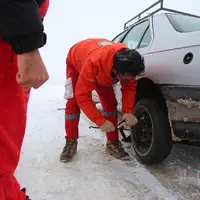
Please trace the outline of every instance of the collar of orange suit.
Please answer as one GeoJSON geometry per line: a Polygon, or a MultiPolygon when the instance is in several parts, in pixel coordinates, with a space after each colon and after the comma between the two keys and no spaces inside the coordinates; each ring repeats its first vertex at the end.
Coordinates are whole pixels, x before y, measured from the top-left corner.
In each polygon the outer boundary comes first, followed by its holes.
{"type": "Polygon", "coordinates": [[[124,82],[123,81],[121,78],[121,77],[117,72],[113,66],[111,69],[111,73],[110,74],[111,76],[116,82],[120,81],[124,82]]]}

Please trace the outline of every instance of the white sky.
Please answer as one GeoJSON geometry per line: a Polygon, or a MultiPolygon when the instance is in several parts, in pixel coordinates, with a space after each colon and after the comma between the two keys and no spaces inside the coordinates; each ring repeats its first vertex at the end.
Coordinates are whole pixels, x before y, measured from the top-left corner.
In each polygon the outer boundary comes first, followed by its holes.
{"type": "MultiPolygon", "coordinates": [[[[64,84],[65,78],[65,59],[69,48],[75,43],[83,39],[93,37],[103,37],[111,39],[123,30],[124,22],[128,20],[155,2],[157,0],[142,0],[138,1],[130,0],[121,1],[117,0],[101,0],[97,1],[91,0],[76,0],[72,1],[66,0],[51,0],[50,7],[45,20],[45,30],[48,35],[48,43],[42,50],[42,55],[49,71],[51,78],[50,82],[54,84],[64,84]]],[[[199,15],[200,15],[200,0],[164,0],[164,6],[170,8],[199,15]]]]}

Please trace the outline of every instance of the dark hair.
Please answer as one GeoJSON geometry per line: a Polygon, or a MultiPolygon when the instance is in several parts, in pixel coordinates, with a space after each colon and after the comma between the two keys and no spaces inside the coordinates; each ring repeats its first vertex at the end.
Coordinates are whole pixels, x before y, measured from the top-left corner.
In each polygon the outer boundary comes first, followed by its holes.
{"type": "Polygon", "coordinates": [[[124,74],[128,74],[132,76],[136,76],[142,73],[145,69],[144,60],[142,56],[136,50],[132,49],[124,48],[117,52],[114,56],[114,68],[117,72],[118,73],[124,75],[124,74]]]}

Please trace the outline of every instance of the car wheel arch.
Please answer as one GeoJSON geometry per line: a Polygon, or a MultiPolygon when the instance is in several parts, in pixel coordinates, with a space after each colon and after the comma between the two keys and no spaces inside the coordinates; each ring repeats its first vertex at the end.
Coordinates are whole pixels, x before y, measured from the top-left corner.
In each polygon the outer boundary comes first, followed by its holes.
{"type": "Polygon", "coordinates": [[[140,100],[142,98],[154,98],[158,100],[159,105],[165,109],[165,112],[167,112],[167,108],[164,96],[163,95],[161,89],[158,84],[155,83],[155,82],[148,78],[144,77],[141,78],[137,80],[136,97],[136,102],[140,100]]]}

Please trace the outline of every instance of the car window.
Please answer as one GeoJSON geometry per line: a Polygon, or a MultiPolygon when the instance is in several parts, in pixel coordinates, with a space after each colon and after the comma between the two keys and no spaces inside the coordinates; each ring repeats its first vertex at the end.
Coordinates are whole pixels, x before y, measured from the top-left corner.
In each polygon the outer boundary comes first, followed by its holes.
{"type": "Polygon", "coordinates": [[[193,17],[184,15],[176,14],[170,14],[168,13],[167,15],[169,20],[174,28],[179,32],[189,32],[200,31],[200,18],[193,17]]]}
{"type": "Polygon", "coordinates": [[[121,33],[112,40],[115,44],[116,43],[120,42],[121,38],[127,33],[127,30],[121,33]]]}
{"type": "Polygon", "coordinates": [[[149,24],[148,20],[143,22],[133,27],[128,33],[124,39],[123,42],[125,44],[130,48],[133,49],[137,48],[138,45],[143,35],[149,24]]]}
{"type": "Polygon", "coordinates": [[[151,32],[149,27],[148,27],[144,35],[138,48],[143,48],[149,45],[151,41],[152,37],[151,39],[151,32]]]}

